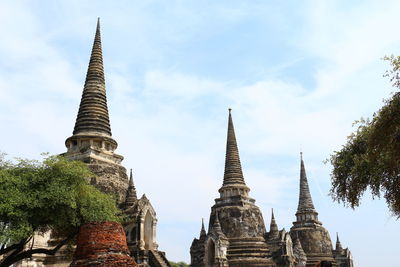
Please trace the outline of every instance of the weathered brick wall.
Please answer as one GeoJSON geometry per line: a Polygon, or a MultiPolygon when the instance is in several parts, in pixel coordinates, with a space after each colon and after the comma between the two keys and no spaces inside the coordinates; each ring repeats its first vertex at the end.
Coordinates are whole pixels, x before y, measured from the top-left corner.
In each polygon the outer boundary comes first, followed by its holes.
{"type": "Polygon", "coordinates": [[[77,241],[77,248],[74,255],[74,259],[70,266],[72,267],[97,266],[112,267],[129,267],[137,266],[134,260],[130,257],[124,230],[123,229],[121,224],[114,222],[101,222],[99,223],[89,223],[81,226],[77,241]]]}

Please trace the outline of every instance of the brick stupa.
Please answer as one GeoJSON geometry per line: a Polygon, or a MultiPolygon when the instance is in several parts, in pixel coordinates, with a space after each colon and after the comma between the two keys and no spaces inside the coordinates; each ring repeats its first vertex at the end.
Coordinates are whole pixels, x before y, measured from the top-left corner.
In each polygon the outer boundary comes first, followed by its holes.
{"type": "Polygon", "coordinates": [[[109,267],[133,267],[137,266],[133,258],[129,256],[129,252],[124,230],[121,224],[114,222],[98,222],[94,223],[89,223],[81,226],[77,240],[77,247],[75,252],[73,261],[70,266],[73,267],[92,267],[96,266],[109,267]]]}

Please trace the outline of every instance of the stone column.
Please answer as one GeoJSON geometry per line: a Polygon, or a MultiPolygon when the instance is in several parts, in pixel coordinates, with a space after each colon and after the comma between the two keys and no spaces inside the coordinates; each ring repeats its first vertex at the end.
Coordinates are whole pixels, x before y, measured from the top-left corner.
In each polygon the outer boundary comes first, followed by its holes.
{"type": "Polygon", "coordinates": [[[154,236],[152,237],[153,243],[153,247],[156,251],[158,249],[158,245],[156,239],[156,231],[157,219],[155,218],[153,218],[153,230],[152,228],[153,232],[152,235],[154,236]]]}
{"type": "Polygon", "coordinates": [[[144,231],[144,223],[145,219],[142,215],[139,220],[140,220],[139,225],[140,231],[139,229],[140,233],[139,248],[140,250],[144,250],[145,249],[144,245],[145,247],[144,234],[145,236],[144,231]]]}

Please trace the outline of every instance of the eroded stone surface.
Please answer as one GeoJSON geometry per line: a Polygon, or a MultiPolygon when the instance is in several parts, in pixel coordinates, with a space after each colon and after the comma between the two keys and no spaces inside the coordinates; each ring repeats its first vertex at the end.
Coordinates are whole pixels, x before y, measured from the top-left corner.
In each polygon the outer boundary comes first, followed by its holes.
{"type": "Polygon", "coordinates": [[[302,248],[306,254],[324,254],[332,257],[332,245],[330,237],[328,232],[325,228],[318,226],[314,228],[302,228],[292,229],[292,235],[295,236],[297,235],[301,243],[302,248]]]}
{"type": "Polygon", "coordinates": [[[103,162],[96,160],[90,160],[92,161],[88,164],[89,168],[98,176],[91,179],[91,184],[95,186],[102,191],[112,195],[116,196],[120,203],[124,201],[127,189],[128,189],[128,177],[126,173],[126,169],[121,165],[114,164],[103,162]]]}
{"type": "MultiPolygon", "coordinates": [[[[261,213],[258,207],[254,205],[246,205],[242,206],[230,206],[218,208],[218,214],[222,229],[225,235],[229,238],[236,238],[259,237],[263,237],[265,234],[265,227],[263,218],[261,213]]],[[[213,224],[216,215],[212,214],[210,220],[210,224],[213,224]]]]}

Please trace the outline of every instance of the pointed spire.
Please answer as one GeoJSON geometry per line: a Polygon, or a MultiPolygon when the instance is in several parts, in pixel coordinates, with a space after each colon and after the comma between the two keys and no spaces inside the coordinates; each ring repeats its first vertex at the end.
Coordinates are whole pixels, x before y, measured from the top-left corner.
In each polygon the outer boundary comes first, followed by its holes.
{"type": "Polygon", "coordinates": [[[245,185],[245,183],[242,171],[237,144],[233,123],[231,112],[231,109],[229,109],[228,129],[227,134],[226,156],[225,161],[225,169],[224,174],[223,185],[234,184],[241,184],[245,185]]]}
{"type": "Polygon", "coordinates": [[[300,190],[298,208],[297,212],[303,212],[314,211],[315,213],[315,210],[310,192],[306,174],[304,163],[302,156],[302,152],[300,152],[301,163],[300,170],[300,190]]]}
{"type": "Polygon", "coordinates": [[[204,220],[202,217],[202,224],[200,234],[200,239],[201,239],[206,236],[206,233],[204,225],[204,220]]]}
{"type": "Polygon", "coordinates": [[[273,209],[272,208],[272,213],[270,226],[269,239],[274,239],[278,238],[279,234],[279,230],[277,224],[275,220],[274,213],[273,209]]]}
{"type": "Polygon", "coordinates": [[[130,169],[130,174],[129,183],[129,187],[134,187],[133,178],[132,169],[130,169]]]}
{"type": "Polygon", "coordinates": [[[216,212],[215,216],[215,220],[212,228],[217,232],[220,233],[218,232],[222,233],[222,229],[219,221],[218,212],[216,212]]]}
{"type": "Polygon", "coordinates": [[[293,252],[296,257],[298,261],[299,262],[303,262],[304,264],[307,260],[307,258],[306,254],[303,249],[299,238],[297,233],[296,231],[296,236],[293,243],[293,252]]]}
{"type": "MultiPolygon", "coordinates": [[[[212,234],[217,236],[220,239],[226,239],[226,237],[223,231],[219,220],[218,211],[215,211],[215,218],[211,228],[209,228],[209,233],[213,233],[212,234]]],[[[211,218],[210,223],[212,219],[211,218]]]]}
{"type": "Polygon", "coordinates": [[[95,36],[88,68],[80,105],[73,133],[75,135],[81,133],[94,133],[102,135],[111,136],[111,131],[107,104],[105,83],[103,63],[101,42],[100,29],[100,19],[98,18],[95,36]]]}
{"type": "Polygon", "coordinates": [[[315,223],[321,225],[322,223],[318,221],[318,212],[315,210],[311,196],[308,183],[302,155],[304,153],[300,152],[300,162],[301,160],[300,169],[300,178],[299,199],[298,208],[296,214],[297,220],[293,223],[296,225],[303,225],[303,223],[310,222],[315,223]]]}
{"type": "Polygon", "coordinates": [[[133,178],[132,169],[130,169],[129,187],[128,188],[126,196],[125,203],[126,206],[130,206],[134,204],[136,202],[137,198],[136,190],[134,185],[133,178]]]}
{"type": "Polygon", "coordinates": [[[336,251],[339,252],[343,250],[341,243],[339,239],[338,233],[335,234],[337,234],[336,247],[336,251]]]}

